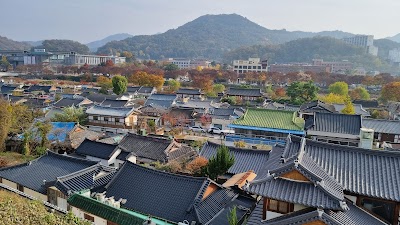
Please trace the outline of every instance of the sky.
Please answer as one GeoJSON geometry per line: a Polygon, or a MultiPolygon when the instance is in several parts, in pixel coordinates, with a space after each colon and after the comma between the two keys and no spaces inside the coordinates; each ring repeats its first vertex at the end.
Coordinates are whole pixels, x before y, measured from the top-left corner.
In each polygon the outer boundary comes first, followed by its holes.
{"type": "Polygon", "coordinates": [[[120,33],[128,33],[133,35],[146,34],[154,34],[176,28],[205,14],[228,14],[235,13],[243,16],[254,22],[269,29],[286,29],[290,31],[300,30],[316,32],[330,30],[339,30],[359,34],[372,34],[377,39],[395,35],[400,33],[400,28],[398,24],[400,20],[400,0],[394,0],[253,0],[138,0],[1,0],[0,25],[0,36],[5,36],[16,41],[34,41],[48,39],[70,39],[85,43],[101,39],[109,35],[120,33]]]}

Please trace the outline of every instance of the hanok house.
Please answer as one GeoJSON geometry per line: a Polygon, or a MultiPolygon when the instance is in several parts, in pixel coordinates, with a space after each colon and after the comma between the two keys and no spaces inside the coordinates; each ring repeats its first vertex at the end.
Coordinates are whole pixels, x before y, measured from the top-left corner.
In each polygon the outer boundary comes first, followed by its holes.
{"type": "Polygon", "coordinates": [[[176,93],[178,97],[179,98],[183,99],[184,98],[198,99],[202,97],[203,93],[202,94],[201,89],[184,88],[180,88],[176,93]]]}
{"type": "Polygon", "coordinates": [[[352,115],[342,114],[326,113],[314,112],[314,115],[308,118],[306,124],[307,136],[311,137],[314,140],[343,145],[356,146],[360,146],[360,134],[362,126],[362,115],[352,115]]]}
{"type": "Polygon", "coordinates": [[[229,125],[233,123],[236,119],[240,118],[244,114],[244,110],[240,108],[211,108],[209,112],[212,122],[211,120],[211,125],[212,127],[216,127],[222,129],[229,129],[229,125]]]}
{"type": "Polygon", "coordinates": [[[261,89],[254,89],[236,88],[228,88],[230,89],[226,92],[226,96],[229,97],[233,97],[238,98],[244,101],[254,101],[258,99],[263,97],[263,92],[262,94],[261,89]]]}
{"type": "Polygon", "coordinates": [[[399,218],[400,194],[400,180],[396,179],[400,168],[400,152],[379,151],[325,143],[294,136],[290,136],[285,147],[276,147],[271,151],[269,159],[263,172],[244,189],[263,198],[248,220],[248,225],[263,224],[354,224],[360,225],[371,224],[398,224],[399,218]]]}
{"type": "Polygon", "coordinates": [[[128,105],[128,100],[109,99],[107,98],[99,104],[102,105],[100,106],[107,107],[118,108],[127,107],[128,105]]]}
{"type": "Polygon", "coordinates": [[[46,154],[32,161],[14,166],[3,168],[0,169],[0,177],[1,184],[6,186],[6,188],[18,193],[18,191],[22,192],[29,196],[40,200],[49,202],[67,211],[67,203],[66,196],[58,191],[54,186],[58,178],[87,168],[93,166],[98,163],[92,161],[70,157],[65,155],[61,155],[48,151],[46,154]]]}
{"type": "Polygon", "coordinates": [[[306,120],[310,117],[314,115],[315,112],[322,113],[337,113],[335,108],[333,105],[327,104],[321,101],[317,100],[318,101],[314,101],[302,104],[300,107],[299,113],[300,117],[301,117],[306,120]]]}
{"type": "Polygon", "coordinates": [[[173,161],[178,161],[190,159],[197,155],[196,151],[190,147],[179,143],[174,140],[162,137],[152,136],[144,136],[128,133],[120,142],[117,149],[121,149],[121,153],[118,155],[117,159],[125,161],[125,160],[132,161],[126,158],[130,156],[135,155],[137,164],[142,164],[147,163],[152,164],[156,162],[167,163],[173,161]]]}
{"type": "MultiPolygon", "coordinates": [[[[264,166],[268,160],[269,156],[269,151],[264,150],[260,150],[244,149],[233,147],[228,147],[229,153],[233,155],[235,159],[234,163],[228,170],[224,177],[220,178],[229,178],[234,175],[242,173],[249,171],[253,171],[256,174],[260,173],[264,166]]],[[[218,149],[221,145],[207,141],[203,146],[199,154],[201,156],[209,160],[211,158],[216,156],[218,149]]]]}
{"type": "Polygon", "coordinates": [[[258,109],[254,108],[248,108],[243,116],[228,126],[235,130],[235,134],[226,136],[227,145],[233,145],[234,142],[243,141],[251,145],[255,146],[260,144],[265,145],[274,145],[278,143],[284,143],[288,134],[293,134],[301,136],[305,134],[304,129],[304,121],[302,118],[298,117],[296,112],[277,110],[258,109]]]}
{"type": "MultiPolygon", "coordinates": [[[[88,115],[88,125],[102,128],[116,128],[122,129],[125,131],[134,129],[134,127],[137,123],[137,117],[139,113],[133,108],[122,107],[118,108],[100,106],[95,105],[85,110],[88,115]]],[[[102,130],[108,130],[104,129],[102,130]]]]}
{"type": "Polygon", "coordinates": [[[127,87],[127,93],[128,93],[136,98],[146,98],[153,94],[155,94],[157,91],[155,87],[151,87],[137,86],[133,86],[131,87],[127,87]]]}
{"type": "Polygon", "coordinates": [[[362,123],[363,127],[374,130],[374,140],[378,142],[396,143],[400,143],[400,121],[393,120],[373,119],[363,119],[362,123]]]}
{"type": "Polygon", "coordinates": [[[89,160],[94,161],[100,162],[101,165],[114,167],[118,167],[123,164],[126,159],[136,164],[136,157],[132,154],[127,155],[125,158],[118,158],[122,150],[118,148],[116,144],[109,144],[96,141],[92,141],[87,139],[86,138],[76,150],[74,154],[84,157],[89,160]]]}
{"type": "Polygon", "coordinates": [[[176,224],[180,223],[185,224],[204,224],[217,225],[228,224],[228,215],[230,210],[235,206],[237,207],[237,218],[240,224],[244,221],[245,217],[254,205],[254,200],[240,195],[233,191],[225,188],[207,178],[201,177],[193,177],[174,174],[155,170],[131,163],[127,161],[119,170],[112,180],[106,187],[105,198],[113,197],[116,199],[126,199],[126,202],[122,204],[123,208],[164,220],[170,223],[176,224]]]}
{"type": "Polygon", "coordinates": [[[53,94],[57,91],[57,88],[54,86],[45,86],[37,85],[33,85],[24,91],[30,96],[43,96],[53,94]]]}
{"type": "MultiPolygon", "coordinates": [[[[353,106],[355,111],[355,115],[360,115],[364,117],[369,117],[371,116],[369,112],[365,109],[363,107],[361,104],[354,104],[353,102],[353,106]]],[[[333,105],[338,113],[341,113],[344,108],[345,108],[345,104],[333,104],[333,105]]]]}
{"type": "Polygon", "coordinates": [[[168,109],[175,105],[176,103],[177,96],[174,94],[152,94],[152,95],[148,97],[144,105],[147,106],[151,106],[157,108],[164,109],[168,109]]]}

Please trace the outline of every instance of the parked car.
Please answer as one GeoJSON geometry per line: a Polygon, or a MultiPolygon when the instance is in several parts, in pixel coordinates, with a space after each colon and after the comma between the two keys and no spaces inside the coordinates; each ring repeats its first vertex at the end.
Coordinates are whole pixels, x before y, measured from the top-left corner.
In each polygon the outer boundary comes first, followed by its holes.
{"type": "Polygon", "coordinates": [[[206,131],[206,129],[201,127],[202,126],[191,126],[193,127],[189,127],[189,131],[190,130],[194,132],[200,132],[205,133],[206,131]]]}
{"type": "Polygon", "coordinates": [[[235,133],[234,130],[224,130],[216,127],[212,127],[208,129],[208,133],[214,134],[218,134],[222,135],[227,134],[233,134],[235,133]]]}

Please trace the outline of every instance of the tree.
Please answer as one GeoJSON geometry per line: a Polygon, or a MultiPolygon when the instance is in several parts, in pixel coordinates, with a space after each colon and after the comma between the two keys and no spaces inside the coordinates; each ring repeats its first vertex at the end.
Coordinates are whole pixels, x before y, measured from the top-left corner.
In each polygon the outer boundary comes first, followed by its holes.
{"type": "Polygon", "coordinates": [[[0,145],[0,150],[5,150],[5,142],[11,126],[12,122],[12,110],[10,105],[6,100],[0,99],[0,145]]]}
{"type": "Polygon", "coordinates": [[[166,65],[164,68],[165,71],[172,71],[179,70],[179,67],[175,64],[171,64],[173,63],[166,65]]]}
{"type": "Polygon", "coordinates": [[[155,87],[160,90],[162,87],[164,83],[164,79],[162,75],[154,74],[148,74],[147,72],[143,71],[139,71],[134,74],[130,76],[129,77],[129,82],[139,86],[155,87]]]}
{"type": "Polygon", "coordinates": [[[213,87],[213,92],[217,93],[221,93],[225,91],[225,86],[222,84],[214,84],[213,87]]]}
{"type": "Polygon", "coordinates": [[[354,89],[349,92],[349,94],[351,98],[351,99],[356,100],[360,100],[358,99],[364,100],[368,100],[370,99],[370,95],[366,89],[362,87],[358,87],[354,89]]]}
{"type": "Polygon", "coordinates": [[[286,96],[286,92],[284,88],[283,87],[279,87],[277,88],[276,88],[274,93],[276,97],[281,98],[286,96]]]}
{"type": "Polygon", "coordinates": [[[47,149],[49,146],[48,134],[49,134],[52,128],[52,126],[50,122],[49,121],[45,121],[43,122],[39,121],[37,122],[36,122],[35,126],[37,130],[38,136],[39,134],[40,143],[39,147],[42,152],[44,150],[42,149],[47,149]]]}
{"type": "Polygon", "coordinates": [[[23,155],[29,156],[31,153],[31,143],[33,138],[33,134],[32,130],[28,130],[24,132],[23,137],[23,152],[22,150],[23,155]]]}
{"type": "Polygon", "coordinates": [[[170,91],[171,92],[176,92],[178,89],[179,91],[179,89],[181,85],[179,81],[175,80],[171,79],[173,80],[169,80],[167,83],[169,92],[170,91]]]}
{"type": "Polygon", "coordinates": [[[117,95],[119,95],[125,93],[127,90],[127,86],[128,82],[126,78],[123,76],[119,75],[112,77],[113,92],[117,95]]]}
{"type": "Polygon", "coordinates": [[[299,82],[298,81],[291,83],[291,84],[287,89],[287,94],[290,98],[292,103],[295,104],[302,104],[302,103],[311,101],[316,99],[319,88],[312,83],[311,81],[307,82],[299,82]]]}
{"type": "Polygon", "coordinates": [[[332,93],[339,95],[346,96],[348,95],[348,84],[342,81],[338,82],[336,82],[330,85],[329,88],[329,92],[332,93]]]}
{"type": "Polygon", "coordinates": [[[6,57],[6,56],[3,55],[0,61],[0,69],[4,69],[6,72],[8,69],[11,65],[8,61],[6,57]]]}
{"type": "Polygon", "coordinates": [[[349,97],[345,99],[345,106],[341,112],[345,114],[355,114],[355,108],[351,101],[349,97]]]}
{"type": "Polygon", "coordinates": [[[81,107],[77,108],[73,106],[69,106],[71,107],[66,107],[62,109],[62,113],[56,113],[53,118],[52,121],[57,122],[76,122],[82,125],[85,125],[87,122],[87,116],[83,108],[81,107]]]}
{"type": "Polygon", "coordinates": [[[225,97],[221,99],[221,102],[226,102],[231,105],[236,105],[237,101],[236,103],[236,98],[233,96],[229,96],[231,97],[225,97]]]}
{"type": "Polygon", "coordinates": [[[112,88],[113,86],[111,79],[104,76],[99,76],[97,79],[97,84],[102,88],[99,91],[99,92],[104,94],[108,94],[108,90],[112,88]]]}
{"type": "Polygon", "coordinates": [[[345,103],[345,99],[346,99],[344,96],[332,93],[329,93],[328,95],[320,97],[320,100],[326,103],[331,104],[341,104],[345,103]]]}
{"type": "Polygon", "coordinates": [[[132,52],[124,51],[121,53],[121,56],[126,58],[126,62],[129,63],[134,61],[135,59],[135,58],[132,52]]]}
{"type": "Polygon", "coordinates": [[[213,87],[213,79],[208,75],[201,75],[199,76],[194,76],[192,79],[192,86],[200,89],[207,93],[207,92],[211,92],[213,87]]]}
{"type": "Polygon", "coordinates": [[[196,176],[205,176],[204,171],[208,163],[208,160],[205,158],[200,156],[196,158],[188,164],[187,163],[186,169],[189,172],[193,175],[196,176]]]}
{"type": "Polygon", "coordinates": [[[229,225],[238,225],[238,221],[239,223],[237,216],[237,209],[236,204],[230,211],[228,215],[227,216],[229,225]]]}
{"type": "Polygon", "coordinates": [[[38,110],[34,110],[30,109],[25,105],[19,104],[15,104],[17,105],[10,105],[10,107],[12,114],[11,126],[9,131],[9,135],[14,135],[18,134],[23,133],[31,127],[33,122],[35,118],[42,116],[43,113],[38,110]]]}
{"type": "Polygon", "coordinates": [[[210,178],[214,180],[220,175],[221,175],[225,174],[228,170],[234,163],[235,159],[233,155],[229,151],[228,147],[223,145],[217,149],[217,153],[215,156],[211,157],[209,161],[206,169],[206,173],[210,178]]]}
{"type": "Polygon", "coordinates": [[[387,84],[382,88],[381,95],[381,99],[385,102],[390,101],[394,101],[399,102],[400,100],[400,82],[392,82],[387,84]]]}
{"type": "Polygon", "coordinates": [[[114,66],[114,62],[110,59],[108,60],[106,60],[105,65],[106,67],[110,67],[114,66]]]}

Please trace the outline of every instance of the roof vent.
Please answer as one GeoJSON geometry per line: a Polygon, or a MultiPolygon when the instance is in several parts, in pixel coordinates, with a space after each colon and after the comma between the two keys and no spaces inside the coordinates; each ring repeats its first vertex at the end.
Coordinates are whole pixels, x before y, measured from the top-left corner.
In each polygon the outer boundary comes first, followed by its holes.
{"type": "MultiPolygon", "coordinates": [[[[189,225],[189,222],[186,220],[182,221],[184,222],[179,222],[178,225],[189,225]]],[[[192,224],[193,224],[193,223],[192,222],[192,224]]]]}

